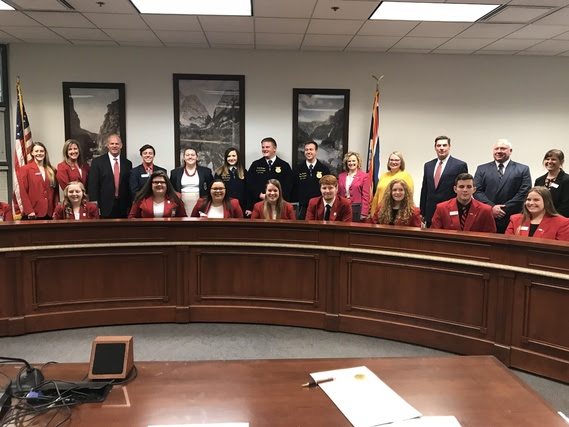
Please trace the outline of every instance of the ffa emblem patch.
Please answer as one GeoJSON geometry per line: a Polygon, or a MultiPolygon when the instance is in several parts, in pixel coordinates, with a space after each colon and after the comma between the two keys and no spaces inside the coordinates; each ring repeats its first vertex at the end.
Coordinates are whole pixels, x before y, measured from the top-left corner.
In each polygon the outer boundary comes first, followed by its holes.
{"type": "Polygon", "coordinates": [[[322,176],[323,176],[321,171],[317,171],[316,176],[318,179],[322,178],[322,176]]]}
{"type": "Polygon", "coordinates": [[[275,172],[277,173],[281,173],[281,167],[275,167],[275,172]]]}

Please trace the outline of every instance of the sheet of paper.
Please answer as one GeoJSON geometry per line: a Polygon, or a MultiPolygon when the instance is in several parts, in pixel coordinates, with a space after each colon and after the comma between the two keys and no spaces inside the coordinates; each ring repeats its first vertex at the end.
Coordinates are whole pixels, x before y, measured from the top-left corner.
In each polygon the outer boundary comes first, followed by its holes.
{"type": "Polygon", "coordinates": [[[457,419],[453,416],[425,416],[423,417],[394,423],[389,425],[389,427],[461,427],[461,426],[457,419]]]}
{"type": "Polygon", "coordinates": [[[366,366],[314,373],[310,374],[315,381],[333,378],[335,380],[318,385],[336,405],[349,421],[356,427],[368,427],[420,417],[422,414],[415,409],[384,383],[372,372],[366,366]]]}

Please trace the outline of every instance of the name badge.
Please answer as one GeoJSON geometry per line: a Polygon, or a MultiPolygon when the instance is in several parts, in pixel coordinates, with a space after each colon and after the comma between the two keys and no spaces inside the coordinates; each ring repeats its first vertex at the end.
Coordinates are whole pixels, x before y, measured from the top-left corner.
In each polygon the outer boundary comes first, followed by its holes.
{"type": "Polygon", "coordinates": [[[554,182],[550,183],[550,186],[553,188],[559,188],[559,184],[558,184],[554,182]]]}
{"type": "Polygon", "coordinates": [[[41,175],[43,174],[40,172],[36,172],[35,174],[36,176],[41,175]]]}
{"type": "Polygon", "coordinates": [[[148,178],[149,176],[149,174],[147,173],[145,174],[141,174],[141,178],[148,178]]]}
{"type": "Polygon", "coordinates": [[[200,217],[206,217],[207,219],[208,215],[205,213],[200,211],[199,213],[200,217]]]}
{"type": "Polygon", "coordinates": [[[521,226],[521,230],[524,231],[530,230],[529,229],[529,227],[527,226],[521,226]]]}
{"type": "Polygon", "coordinates": [[[450,211],[449,214],[451,216],[456,216],[458,215],[458,211],[450,211]]]}

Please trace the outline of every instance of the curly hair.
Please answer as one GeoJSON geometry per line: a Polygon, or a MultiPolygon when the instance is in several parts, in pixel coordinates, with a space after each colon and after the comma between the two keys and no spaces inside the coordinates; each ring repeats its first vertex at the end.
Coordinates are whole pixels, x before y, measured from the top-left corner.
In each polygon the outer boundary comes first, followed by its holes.
{"type": "Polygon", "coordinates": [[[393,179],[388,185],[386,189],[377,215],[379,224],[391,224],[391,219],[392,211],[394,208],[395,202],[392,196],[392,190],[395,184],[401,184],[405,192],[405,196],[400,205],[395,221],[399,221],[406,223],[412,218],[415,208],[414,202],[408,185],[404,180],[398,179],[393,179]]]}
{"type": "Polygon", "coordinates": [[[348,160],[351,156],[355,156],[357,160],[357,169],[359,170],[362,168],[363,162],[362,158],[360,154],[356,152],[349,151],[344,155],[343,160],[343,169],[344,171],[348,171],[348,165],[347,167],[348,160]]]}

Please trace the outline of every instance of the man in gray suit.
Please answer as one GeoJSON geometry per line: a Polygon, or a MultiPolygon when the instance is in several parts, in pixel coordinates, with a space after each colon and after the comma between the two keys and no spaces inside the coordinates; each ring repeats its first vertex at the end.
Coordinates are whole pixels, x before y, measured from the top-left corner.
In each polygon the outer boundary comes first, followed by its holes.
{"type": "Polygon", "coordinates": [[[512,149],[511,143],[505,139],[500,139],[494,144],[493,151],[494,161],[478,166],[474,178],[474,183],[476,188],[475,199],[491,206],[496,223],[498,233],[504,233],[507,228],[511,214],[520,213],[532,182],[528,166],[510,160],[512,149]]]}

